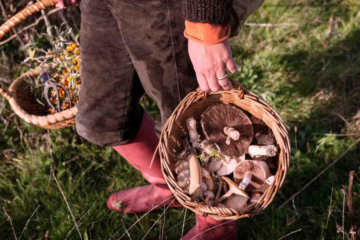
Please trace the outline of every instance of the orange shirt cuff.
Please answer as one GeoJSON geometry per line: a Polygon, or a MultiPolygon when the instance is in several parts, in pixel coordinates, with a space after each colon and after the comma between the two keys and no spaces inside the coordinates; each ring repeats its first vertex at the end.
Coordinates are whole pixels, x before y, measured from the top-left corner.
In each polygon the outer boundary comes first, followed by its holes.
{"type": "Polygon", "coordinates": [[[229,38],[231,31],[230,25],[223,25],[204,23],[196,23],[185,20],[185,27],[184,36],[188,39],[190,39],[200,43],[207,44],[215,44],[220,43],[224,41],[229,38]]]}

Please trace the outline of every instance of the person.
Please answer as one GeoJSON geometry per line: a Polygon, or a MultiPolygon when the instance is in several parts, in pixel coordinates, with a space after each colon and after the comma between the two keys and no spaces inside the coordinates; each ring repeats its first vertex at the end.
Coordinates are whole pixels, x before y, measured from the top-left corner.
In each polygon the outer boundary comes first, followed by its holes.
{"type": "MultiPolygon", "coordinates": [[[[112,194],[107,201],[108,208],[117,212],[132,213],[149,211],[155,206],[165,206],[180,207],[179,203],[171,199],[172,193],[167,186],[162,174],[158,155],[150,169],[149,166],[158,143],[158,136],[162,127],[172,112],[186,95],[200,86],[203,91],[231,90],[232,86],[226,71],[233,73],[238,69],[233,58],[228,37],[237,35],[245,20],[262,4],[263,0],[105,0],[81,0],[81,65],[82,85],[80,93],[76,121],[77,133],[89,141],[102,146],[110,146],[122,156],[143,175],[150,185],[125,190],[112,194]],[[144,92],[155,101],[160,111],[160,118],[156,125],[138,103],[144,92]]],[[[236,239],[236,229],[235,222],[219,222],[209,217],[203,217],[197,214],[195,226],[181,239],[187,240],[192,239],[236,239]]],[[[58,7],[62,8],[75,4],[77,0],[58,0],[58,7]]]]}

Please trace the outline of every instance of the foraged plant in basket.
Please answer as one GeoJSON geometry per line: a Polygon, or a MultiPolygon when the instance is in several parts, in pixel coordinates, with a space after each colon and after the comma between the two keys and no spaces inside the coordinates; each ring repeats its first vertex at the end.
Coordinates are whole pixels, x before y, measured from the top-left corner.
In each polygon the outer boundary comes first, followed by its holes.
{"type": "Polygon", "coordinates": [[[164,126],[160,139],[159,149],[164,177],[173,193],[181,204],[195,212],[207,215],[217,220],[234,220],[258,213],[270,204],[284,180],[289,166],[290,146],[286,128],[278,114],[262,100],[252,93],[248,92],[236,82],[234,90],[206,93],[199,90],[188,95],[180,104],[164,126]]]}
{"type": "Polygon", "coordinates": [[[73,106],[77,104],[81,84],[80,71],[80,46],[77,44],[69,40],[70,31],[65,32],[58,30],[56,37],[50,37],[50,41],[52,48],[45,52],[41,49],[35,48],[28,51],[31,55],[28,59],[34,62],[40,62],[41,73],[36,77],[29,77],[27,83],[29,84],[31,93],[36,100],[43,108],[44,114],[52,114],[70,109],[73,106]],[[40,54],[36,54],[38,51],[40,54]]]}
{"type": "MultiPolygon", "coordinates": [[[[79,71],[80,69],[80,47],[75,43],[68,40],[69,32],[65,32],[57,31],[58,33],[55,38],[50,38],[51,49],[45,51],[39,48],[28,49],[29,57],[26,61],[32,60],[37,63],[37,68],[29,71],[22,75],[14,81],[8,89],[0,85],[0,94],[4,96],[9,102],[14,112],[21,118],[27,122],[45,129],[57,129],[67,127],[75,124],[75,116],[77,113],[76,105],[78,100],[78,95],[81,83],[79,71]]],[[[58,1],[52,0],[41,0],[27,7],[5,22],[0,28],[0,39],[13,28],[33,14],[49,7],[55,6],[58,1]]]]}

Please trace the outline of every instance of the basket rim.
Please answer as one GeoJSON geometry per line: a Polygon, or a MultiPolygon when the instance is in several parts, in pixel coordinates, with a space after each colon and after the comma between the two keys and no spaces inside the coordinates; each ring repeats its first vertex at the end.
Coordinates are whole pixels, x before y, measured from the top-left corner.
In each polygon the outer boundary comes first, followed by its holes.
{"type": "Polygon", "coordinates": [[[291,148],[288,133],[285,125],[277,112],[263,100],[253,93],[248,91],[237,82],[234,89],[230,91],[221,91],[208,93],[198,90],[189,94],[185,97],[174,111],[165,124],[161,133],[157,152],[160,154],[161,166],[166,183],[178,201],[185,207],[196,213],[199,213],[205,216],[209,216],[217,220],[235,220],[253,215],[258,213],[265,209],[272,201],[285,179],[289,166],[291,148]],[[190,196],[187,194],[177,185],[175,176],[171,169],[170,164],[171,158],[168,153],[167,147],[169,139],[173,130],[175,121],[194,104],[209,99],[213,98],[218,95],[222,95],[220,99],[226,99],[219,101],[226,104],[230,98],[247,103],[249,107],[246,109],[239,106],[235,105],[245,111],[261,119],[271,128],[274,133],[277,145],[279,149],[279,165],[276,173],[274,182],[263,194],[259,201],[248,206],[241,212],[228,208],[209,207],[203,203],[192,202],[190,196]]]}

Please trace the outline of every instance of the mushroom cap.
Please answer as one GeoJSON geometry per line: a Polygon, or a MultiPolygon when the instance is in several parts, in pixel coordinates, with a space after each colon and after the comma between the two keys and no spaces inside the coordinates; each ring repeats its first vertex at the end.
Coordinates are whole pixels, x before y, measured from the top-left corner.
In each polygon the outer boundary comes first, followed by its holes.
{"type": "Polygon", "coordinates": [[[243,209],[246,204],[248,200],[249,199],[243,196],[236,195],[232,195],[225,200],[224,205],[229,208],[236,209],[234,210],[239,210],[243,209]]]}
{"type": "Polygon", "coordinates": [[[222,162],[220,160],[214,159],[212,159],[208,161],[204,166],[207,171],[211,172],[215,172],[219,170],[222,166],[222,162]]]}
{"type": "Polygon", "coordinates": [[[190,179],[190,170],[188,169],[186,170],[185,170],[181,172],[177,175],[177,182],[180,187],[185,191],[187,192],[189,191],[190,179]]]}
{"type": "Polygon", "coordinates": [[[221,177],[228,183],[230,189],[234,190],[233,191],[233,194],[240,195],[249,199],[250,197],[244,190],[240,189],[238,185],[233,181],[229,178],[225,177],[221,177]]]}
{"type": "Polygon", "coordinates": [[[265,122],[258,118],[252,115],[250,118],[251,121],[253,125],[254,135],[254,144],[263,145],[271,145],[275,143],[275,138],[273,133],[271,129],[265,123],[265,122]]]}
{"type": "Polygon", "coordinates": [[[235,182],[239,185],[242,181],[244,179],[246,172],[250,172],[249,171],[253,173],[253,175],[249,184],[246,188],[247,191],[253,191],[259,188],[264,184],[266,180],[271,174],[269,169],[266,163],[262,161],[256,161],[246,160],[239,163],[234,172],[234,176],[235,182]]]}
{"type": "Polygon", "coordinates": [[[208,108],[204,114],[203,112],[201,119],[201,123],[204,133],[209,141],[215,144],[215,145],[224,156],[233,157],[238,157],[246,153],[246,151],[253,139],[254,134],[252,124],[248,116],[239,108],[235,106],[227,104],[217,104],[208,108]],[[226,142],[228,137],[224,132],[224,127],[232,128],[240,133],[240,137],[237,141],[231,140],[229,146],[226,142]]]}
{"type": "Polygon", "coordinates": [[[222,165],[216,173],[220,176],[223,176],[231,174],[235,170],[237,165],[238,165],[238,163],[236,159],[232,159],[228,162],[222,162],[222,165]]]}
{"type": "Polygon", "coordinates": [[[251,202],[253,203],[256,202],[261,198],[262,194],[263,193],[257,192],[252,192],[251,195],[250,203],[251,202]]]}

